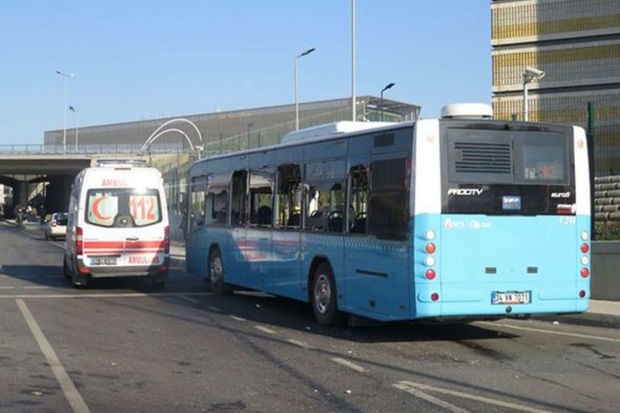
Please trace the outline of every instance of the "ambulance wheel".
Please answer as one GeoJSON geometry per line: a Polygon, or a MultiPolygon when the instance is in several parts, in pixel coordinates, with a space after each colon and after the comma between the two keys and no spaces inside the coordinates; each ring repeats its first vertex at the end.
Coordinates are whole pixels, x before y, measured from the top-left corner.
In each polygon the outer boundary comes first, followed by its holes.
{"type": "Polygon", "coordinates": [[[69,279],[73,276],[72,275],[66,261],[66,259],[67,258],[63,257],[63,274],[65,278],[65,279],[69,279]]]}
{"type": "Polygon", "coordinates": [[[212,292],[218,295],[222,295],[230,293],[232,290],[230,286],[225,282],[224,277],[224,268],[220,250],[216,248],[210,253],[208,267],[208,279],[210,283],[212,292]]]}
{"type": "Polygon", "coordinates": [[[83,289],[87,288],[88,286],[88,280],[87,276],[79,274],[80,273],[75,273],[73,274],[72,275],[72,284],[74,288],[83,289]]]}
{"type": "Polygon", "coordinates": [[[165,288],[168,278],[168,273],[166,272],[167,273],[163,273],[156,275],[152,276],[152,280],[153,288],[160,290],[165,288]]]}

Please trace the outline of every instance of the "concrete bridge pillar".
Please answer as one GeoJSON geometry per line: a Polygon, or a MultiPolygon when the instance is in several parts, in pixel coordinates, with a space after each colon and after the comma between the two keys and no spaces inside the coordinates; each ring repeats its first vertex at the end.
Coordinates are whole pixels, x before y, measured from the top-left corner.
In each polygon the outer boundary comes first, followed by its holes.
{"type": "Polygon", "coordinates": [[[27,181],[19,181],[19,184],[13,189],[15,190],[14,197],[14,203],[16,202],[18,204],[24,206],[26,206],[28,202],[28,190],[29,182],[27,181]]]}
{"type": "Polygon", "coordinates": [[[50,178],[49,185],[46,192],[47,198],[47,203],[46,207],[48,212],[63,212],[68,210],[71,185],[73,180],[73,176],[54,176],[50,178]]]}

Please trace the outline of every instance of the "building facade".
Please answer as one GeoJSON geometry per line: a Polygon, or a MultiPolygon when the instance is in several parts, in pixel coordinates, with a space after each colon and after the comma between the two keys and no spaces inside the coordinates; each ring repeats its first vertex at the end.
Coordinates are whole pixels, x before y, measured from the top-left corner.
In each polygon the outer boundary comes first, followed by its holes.
{"type": "Polygon", "coordinates": [[[496,0],[491,3],[492,37],[493,107],[496,119],[523,119],[523,71],[529,66],[545,71],[545,78],[529,84],[528,113],[530,121],[577,124],[586,128],[588,120],[587,104],[591,101],[595,110],[595,170],[597,175],[620,174],[620,0],[496,0]]]}
{"type": "MultiPolygon", "coordinates": [[[[295,129],[295,105],[284,105],[231,111],[200,114],[105,125],[83,127],[78,130],[68,129],[66,135],[67,150],[80,149],[93,151],[100,147],[105,152],[116,149],[121,152],[140,148],[145,142],[159,127],[175,118],[183,118],[195,123],[204,140],[200,143],[197,133],[189,123],[175,122],[164,128],[174,130],[161,136],[153,143],[152,148],[186,151],[190,139],[193,144],[202,146],[206,155],[268,145],[278,143],[283,135],[295,129]]],[[[358,120],[376,121],[382,118],[386,121],[416,120],[420,111],[420,106],[369,96],[357,97],[357,108],[358,120]]],[[[341,120],[350,120],[352,111],[350,98],[303,103],[299,105],[300,128],[308,127],[341,120]]],[[[49,147],[61,147],[63,143],[63,130],[44,131],[44,144],[49,147]]]]}

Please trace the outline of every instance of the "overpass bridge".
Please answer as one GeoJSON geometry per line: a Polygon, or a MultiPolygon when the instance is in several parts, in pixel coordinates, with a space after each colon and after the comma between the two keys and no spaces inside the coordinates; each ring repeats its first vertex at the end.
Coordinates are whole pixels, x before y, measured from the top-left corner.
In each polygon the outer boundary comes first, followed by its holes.
{"type": "Polygon", "coordinates": [[[43,203],[48,212],[67,211],[71,185],[74,178],[82,169],[95,165],[98,159],[133,159],[138,158],[147,159],[148,163],[162,170],[164,181],[170,181],[167,186],[178,187],[178,182],[183,174],[180,165],[190,164],[197,158],[197,154],[189,152],[180,145],[152,145],[145,154],[138,145],[80,145],[79,150],[50,145],[0,145],[0,184],[10,188],[11,195],[4,206],[4,215],[11,217],[15,205],[26,205],[32,202],[37,209],[43,203]]]}

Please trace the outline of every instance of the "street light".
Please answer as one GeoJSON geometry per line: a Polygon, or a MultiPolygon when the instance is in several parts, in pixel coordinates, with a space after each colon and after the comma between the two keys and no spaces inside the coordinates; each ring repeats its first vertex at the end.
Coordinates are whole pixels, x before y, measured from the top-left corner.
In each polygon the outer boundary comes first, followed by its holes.
{"type": "Polygon", "coordinates": [[[396,85],[393,82],[388,84],[381,90],[380,95],[380,116],[382,122],[384,120],[383,113],[383,95],[384,91],[386,91],[396,85]]]}
{"type": "Polygon", "coordinates": [[[78,124],[79,122],[77,110],[75,106],[69,105],[68,108],[73,114],[74,112],[74,118],[75,138],[75,150],[77,153],[78,149],[78,124]]]}
{"type": "Polygon", "coordinates": [[[315,48],[311,48],[294,57],[294,74],[295,86],[294,84],[295,92],[295,129],[299,131],[299,115],[298,92],[298,59],[315,51],[315,48]]]}
{"type": "Polygon", "coordinates": [[[66,152],[66,121],[67,99],[67,83],[68,79],[76,77],[73,73],[67,74],[63,72],[58,68],[55,73],[64,78],[64,92],[63,115],[63,152],[66,152]]]}
{"type": "Polygon", "coordinates": [[[527,85],[534,80],[540,80],[547,74],[543,71],[532,67],[526,67],[523,73],[523,92],[524,96],[523,101],[523,117],[524,121],[528,122],[528,109],[529,111],[528,102],[528,90],[527,85]]]}
{"type": "Polygon", "coordinates": [[[357,60],[356,55],[356,29],[357,21],[356,16],[357,12],[356,11],[356,0],[351,0],[351,78],[352,100],[352,121],[356,121],[356,65],[357,60]]]}

